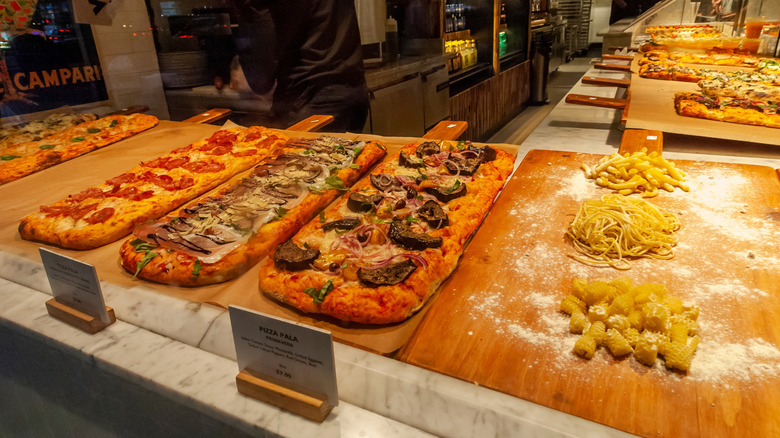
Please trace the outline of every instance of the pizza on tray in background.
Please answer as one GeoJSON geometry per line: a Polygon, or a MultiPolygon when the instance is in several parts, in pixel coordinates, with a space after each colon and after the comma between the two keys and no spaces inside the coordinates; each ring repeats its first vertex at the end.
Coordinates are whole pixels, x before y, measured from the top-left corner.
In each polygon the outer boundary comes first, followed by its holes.
{"type": "Polygon", "coordinates": [[[108,116],[95,120],[84,122],[38,140],[24,142],[5,148],[0,156],[0,184],[7,183],[119,141],[137,134],[153,127],[159,122],[155,116],[140,114],[116,115],[108,116]]]}
{"type": "Polygon", "coordinates": [[[68,113],[58,112],[49,115],[42,119],[17,124],[5,125],[0,129],[0,153],[4,154],[4,150],[9,147],[26,142],[40,140],[44,138],[58,133],[73,126],[86,122],[96,120],[97,116],[91,113],[68,113]]]}
{"type": "Polygon", "coordinates": [[[419,311],[455,268],[469,238],[478,228],[513,169],[514,156],[488,146],[478,147],[462,142],[426,142],[409,144],[376,168],[369,177],[356,185],[335,204],[303,227],[295,236],[281,244],[260,269],[260,292],[306,313],[330,315],[341,320],[372,324],[385,324],[403,321],[419,311]]]}

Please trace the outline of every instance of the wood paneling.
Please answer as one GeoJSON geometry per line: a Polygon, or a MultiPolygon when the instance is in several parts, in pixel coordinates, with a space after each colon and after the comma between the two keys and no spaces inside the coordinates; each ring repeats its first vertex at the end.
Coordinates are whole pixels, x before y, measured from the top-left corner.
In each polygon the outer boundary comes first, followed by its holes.
{"type": "Polygon", "coordinates": [[[450,102],[450,112],[452,120],[460,120],[468,122],[469,126],[463,138],[475,141],[482,141],[526,107],[530,96],[530,62],[526,61],[518,65],[508,69],[495,76],[476,85],[463,92],[451,97],[450,102]]]}

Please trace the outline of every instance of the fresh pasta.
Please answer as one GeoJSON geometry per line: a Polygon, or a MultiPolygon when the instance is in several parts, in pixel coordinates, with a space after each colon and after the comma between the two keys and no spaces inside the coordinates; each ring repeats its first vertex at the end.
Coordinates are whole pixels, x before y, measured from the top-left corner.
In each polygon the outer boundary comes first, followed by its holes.
{"type": "Polygon", "coordinates": [[[698,306],[687,304],[677,297],[668,294],[665,286],[658,284],[634,285],[629,277],[621,277],[610,281],[600,280],[589,282],[583,278],[573,280],[572,292],[561,301],[560,310],[571,316],[569,327],[571,333],[583,335],[574,343],[573,353],[590,360],[600,346],[606,347],[616,358],[632,354],[638,362],[652,367],[659,355],[663,357],[666,367],[685,371],[689,370],[695,352],[700,340],[697,331],[698,306]],[[585,308],[572,304],[582,296],[602,296],[598,302],[578,301],[584,304],[585,308]]]}
{"type": "Polygon", "coordinates": [[[587,178],[594,179],[597,185],[615,190],[622,195],[628,195],[634,193],[640,193],[645,197],[653,197],[658,195],[660,189],[671,192],[677,187],[687,192],[689,188],[684,181],[685,173],[675,167],[673,162],[668,161],[657,152],[648,153],[645,147],[640,152],[628,153],[621,155],[617,153],[602,157],[595,168],[590,168],[586,163],[581,166],[587,178]]]}
{"type": "MultiPolygon", "coordinates": [[[[610,266],[617,269],[627,270],[631,267],[627,257],[649,257],[659,259],[671,259],[674,255],[673,247],[678,243],[674,232],[680,229],[681,224],[675,215],[651,204],[643,199],[613,194],[607,194],[598,199],[586,200],[581,206],[567,232],[575,247],[584,256],[570,255],[574,259],[584,263],[599,266],[610,266]]],[[[586,303],[591,304],[588,297],[583,297],[586,303]]]]}

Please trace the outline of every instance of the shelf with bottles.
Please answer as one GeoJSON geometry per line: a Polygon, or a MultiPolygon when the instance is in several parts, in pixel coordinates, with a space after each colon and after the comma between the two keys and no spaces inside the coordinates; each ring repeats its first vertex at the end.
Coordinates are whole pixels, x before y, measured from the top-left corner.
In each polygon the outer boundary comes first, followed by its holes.
{"type": "Polygon", "coordinates": [[[475,40],[471,39],[466,39],[462,40],[445,41],[445,53],[452,53],[456,55],[449,59],[448,64],[448,69],[451,74],[464,70],[466,70],[474,66],[478,63],[478,52],[476,46],[475,40]]]}
{"type": "Polygon", "coordinates": [[[443,25],[445,34],[460,32],[468,29],[467,24],[467,16],[471,11],[472,6],[462,0],[446,0],[444,7],[444,21],[443,25]]]}
{"type": "MultiPolygon", "coordinates": [[[[499,55],[499,71],[503,70],[527,60],[528,56],[529,42],[529,0],[506,0],[502,5],[505,21],[504,25],[499,24],[497,35],[498,39],[497,44],[497,48],[499,55]]],[[[546,7],[547,1],[543,1],[538,3],[546,7]]]]}

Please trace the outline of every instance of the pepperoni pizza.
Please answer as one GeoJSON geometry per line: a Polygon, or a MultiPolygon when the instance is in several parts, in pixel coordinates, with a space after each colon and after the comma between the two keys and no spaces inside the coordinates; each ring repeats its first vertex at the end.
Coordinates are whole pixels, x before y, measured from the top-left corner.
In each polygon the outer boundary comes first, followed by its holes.
{"type": "Polygon", "coordinates": [[[54,204],[40,207],[40,211],[29,215],[21,220],[19,231],[23,239],[41,241],[73,249],[92,249],[114,241],[130,233],[135,226],[161,216],[202,193],[213,188],[238,173],[251,167],[274,151],[286,138],[281,132],[259,127],[245,129],[219,130],[209,138],[175,150],[166,155],[144,162],[124,173],[66,198],[54,204]]]}

